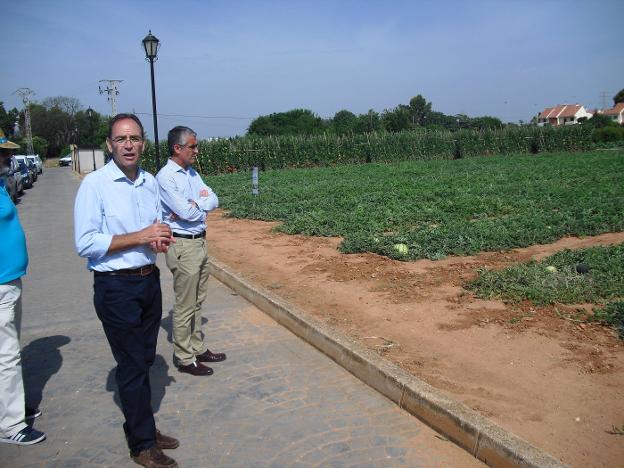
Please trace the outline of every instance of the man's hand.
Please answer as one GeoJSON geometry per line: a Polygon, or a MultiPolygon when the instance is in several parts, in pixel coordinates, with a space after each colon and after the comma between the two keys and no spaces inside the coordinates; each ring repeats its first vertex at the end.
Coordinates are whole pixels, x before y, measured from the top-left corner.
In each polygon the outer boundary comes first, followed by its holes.
{"type": "Polygon", "coordinates": [[[152,244],[153,241],[157,244],[164,243],[168,244],[175,241],[172,235],[172,231],[168,225],[158,221],[153,221],[155,222],[137,233],[141,244],[152,244]]]}
{"type": "Polygon", "coordinates": [[[149,245],[154,252],[166,252],[170,244],[176,242],[172,235],[171,228],[166,224],[155,220],[152,224],[145,228],[139,231],[122,235],[114,235],[107,252],[110,253],[122,251],[141,245],[149,245]]]}
{"type": "Polygon", "coordinates": [[[170,245],[163,242],[161,242],[154,241],[150,243],[150,247],[153,252],[156,253],[167,253],[169,246],[170,245]]]}

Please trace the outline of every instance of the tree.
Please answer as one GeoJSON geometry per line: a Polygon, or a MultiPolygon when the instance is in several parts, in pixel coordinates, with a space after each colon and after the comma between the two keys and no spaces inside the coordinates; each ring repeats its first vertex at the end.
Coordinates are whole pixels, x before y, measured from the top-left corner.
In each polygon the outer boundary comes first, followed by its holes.
{"type": "Polygon", "coordinates": [[[430,116],[431,112],[432,104],[430,101],[429,104],[422,95],[418,94],[409,101],[409,110],[412,128],[413,127],[425,125],[427,120],[430,116]]]}
{"type": "Polygon", "coordinates": [[[383,127],[390,132],[398,132],[410,128],[411,122],[411,114],[409,106],[400,104],[400,105],[391,110],[384,110],[381,116],[383,127]]]}
{"type": "Polygon", "coordinates": [[[614,127],[618,125],[610,117],[605,115],[601,113],[596,112],[591,118],[581,124],[588,125],[594,128],[614,127]]]}
{"type": "Polygon", "coordinates": [[[355,133],[369,133],[383,129],[380,116],[377,112],[371,109],[365,114],[358,115],[355,128],[355,133]]]}
{"type": "Polygon", "coordinates": [[[334,132],[339,135],[347,134],[356,132],[356,128],[358,121],[358,119],[355,114],[347,110],[341,110],[336,113],[333,118],[331,122],[331,126],[334,132]]]}
{"type": "MultiPolygon", "coordinates": [[[[473,119],[469,119],[471,128],[476,128],[480,130],[489,129],[501,129],[504,125],[500,119],[494,117],[488,116],[484,116],[482,117],[478,117],[473,119]]],[[[519,121],[520,125],[522,125],[524,121],[519,121]]]]}
{"type": "Polygon", "coordinates": [[[613,97],[614,105],[614,106],[619,103],[624,102],[624,88],[623,88],[613,97]]]}
{"type": "Polygon", "coordinates": [[[76,139],[78,146],[88,148],[94,148],[102,145],[105,140],[106,136],[108,121],[103,116],[95,111],[81,111],[76,112],[75,119],[75,123],[77,130],[77,137],[76,139]]]}
{"type": "Polygon", "coordinates": [[[57,96],[53,97],[48,97],[42,100],[41,105],[49,110],[56,108],[64,112],[73,118],[76,114],[76,113],[82,109],[82,106],[77,98],[64,96],[57,96]]]}
{"type": "Polygon", "coordinates": [[[19,116],[19,111],[15,108],[14,108],[7,112],[4,107],[4,103],[0,101],[0,127],[4,132],[7,137],[12,136],[14,132],[14,128],[15,124],[18,120],[19,116]]]}
{"type": "Polygon", "coordinates": [[[274,113],[267,116],[261,116],[253,120],[250,125],[247,132],[248,134],[263,135],[263,136],[276,135],[318,134],[325,130],[325,125],[322,119],[309,110],[305,109],[294,109],[289,111],[280,113],[274,113]]]}

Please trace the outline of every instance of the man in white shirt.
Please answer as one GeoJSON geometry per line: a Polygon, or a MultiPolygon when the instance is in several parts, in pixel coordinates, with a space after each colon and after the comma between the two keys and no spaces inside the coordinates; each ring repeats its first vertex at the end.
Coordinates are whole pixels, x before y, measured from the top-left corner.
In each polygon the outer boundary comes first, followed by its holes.
{"type": "Polygon", "coordinates": [[[113,157],[104,167],[86,176],[77,193],[74,210],[76,250],[80,256],[88,258],[87,268],[94,273],[94,305],[117,364],[115,375],[125,422],[123,426],[132,459],[140,465],[155,468],[171,468],[179,466],[174,460],[163,453],[161,449],[174,449],[180,444],[176,439],[161,434],[156,428],[152,409],[149,370],[154,361],[158,334],[162,313],[162,302],[159,271],[155,264],[156,252],[165,252],[173,241],[169,226],[161,222],[161,209],[158,186],[153,176],[139,168],[138,164],[144,145],[144,132],[140,121],[134,114],[119,114],[111,119],[106,144],[113,157]]]}
{"type": "Polygon", "coordinates": [[[166,253],[166,262],[173,275],[174,280],[175,304],[173,318],[174,363],[178,366],[178,371],[197,376],[212,375],[213,369],[201,363],[222,361],[227,358],[224,353],[213,353],[204,347],[203,341],[201,308],[207,294],[208,264],[206,232],[206,219],[207,213],[218,207],[218,198],[192,167],[198,153],[197,133],[187,127],[179,126],[172,129],[168,135],[170,158],[167,163],[156,176],[160,190],[164,221],[169,223],[176,241],[166,253]]]}

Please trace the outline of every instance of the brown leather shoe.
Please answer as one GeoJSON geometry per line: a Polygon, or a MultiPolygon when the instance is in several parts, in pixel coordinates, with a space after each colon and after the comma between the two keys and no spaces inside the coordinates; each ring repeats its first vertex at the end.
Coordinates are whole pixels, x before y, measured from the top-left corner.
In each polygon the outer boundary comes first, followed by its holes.
{"type": "Polygon", "coordinates": [[[179,441],[172,437],[163,434],[158,430],[156,430],[156,445],[160,450],[167,449],[176,449],[179,445],[179,441]]]}
{"type": "Polygon", "coordinates": [[[201,354],[196,356],[196,360],[200,362],[220,362],[225,360],[227,356],[223,353],[213,353],[209,350],[206,350],[205,352],[201,354]]]}
{"type": "Polygon", "coordinates": [[[209,367],[205,366],[199,362],[196,362],[191,364],[178,366],[178,370],[183,373],[187,373],[196,376],[208,376],[213,374],[213,369],[209,367]]]}
{"type": "Polygon", "coordinates": [[[147,468],[178,468],[177,462],[173,459],[164,454],[160,448],[154,446],[142,451],[138,455],[132,456],[134,462],[147,468]]]}

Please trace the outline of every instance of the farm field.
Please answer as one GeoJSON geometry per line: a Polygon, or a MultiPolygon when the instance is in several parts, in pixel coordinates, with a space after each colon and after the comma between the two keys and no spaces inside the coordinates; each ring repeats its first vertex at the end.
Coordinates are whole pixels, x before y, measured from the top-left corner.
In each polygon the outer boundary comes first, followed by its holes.
{"type": "Polygon", "coordinates": [[[221,205],[234,217],[283,222],[276,228],[282,232],[315,236],[339,236],[343,238],[340,248],[344,253],[371,252],[402,260],[439,259],[449,255],[464,255],[552,242],[567,235],[584,236],[624,230],[624,154],[620,152],[602,152],[504,157],[482,157],[451,161],[418,161],[385,165],[375,164],[329,168],[270,171],[260,174],[260,196],[255,199],[250,195],[250,174],[244,173],[210,178],[209,183],[220,197],[221,205]],[[403,243],[407,248],[401,252],[394,247],[403,243]]]}
{"type": "MultiPolygon", "coordinates": [[[[577,320],[579,308],[591,309],[592,304],[568,304],[478,297],[468,286],[480,269],[503,270],[531,260],[539,262],[560,251],[624,244],[623,214],[622,152],[580,153],[395,164],[387,167],[375,165],[260,173],[260,200],[251,201],[249,173],[207,178],[221,199],[221,206],[237,215],[272,221],[231,218],[220,209],[210,215],[208,232],[211,255],[254,282],[342,332],[572,466],[617,466],[624,457],[621,429],[624,425],[624,344],[612,327],[577,320]],[[488,220],[509,234],[508,244],[492,248],[490,243],[469,244],[475,253],[455,255],[451,234],[433,248],[424,243],[416,256],[416,242],[405,236],[444,227],[444,220],[452,224],[452,212],[463,222],[452,226],[460,232],[479,220],[488,220]],[[347,240],[374,247],[380,236],[381,247],[346,255],[347,240]],[[410,262],[391,246],[402,239],[409,246],[410,262]],[[412,173],[411,184],[399,184],[401,170],[412,173]],[[293,226],[305,226],[304,235],[284,233],[298,231],[293,226]],[[419,188],[420,184],[437,191],[437,197],[419,188]],[[480,201],[481,212],[471,209],[470,203],[480,201]],[[292,219],[307,219],[307,223],[291,224],[292,219]],[[333,199],[342,209],[330,211],[333,199]],[[396,214],[384,225],[384,215],[396,214]]],[[[485,234],[479,238],[499,241],[505,237],[485,234]]]]}

